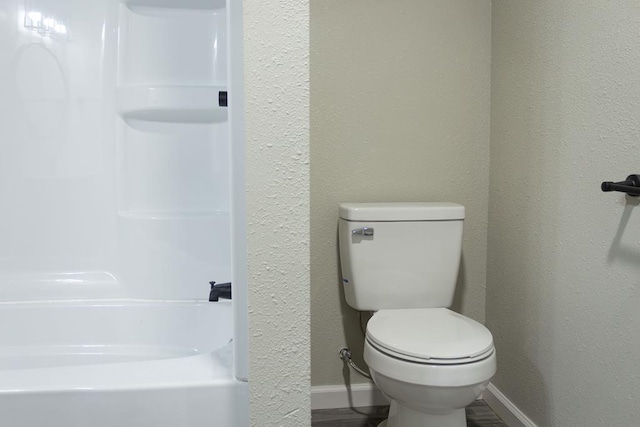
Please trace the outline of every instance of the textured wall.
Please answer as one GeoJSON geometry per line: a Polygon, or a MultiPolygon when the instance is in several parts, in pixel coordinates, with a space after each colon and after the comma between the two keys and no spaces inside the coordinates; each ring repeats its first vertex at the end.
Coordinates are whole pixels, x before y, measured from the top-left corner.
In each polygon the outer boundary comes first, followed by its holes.
{"type": "MultiPolygon", "coordinates": [[[[463,259],[455,307],[475,319],[484,320],[488,187],[490,67],[490,2],[486,0],[409,0],[401,2],[323,0],[311,2],[311,167],[312,383],[316,385],[345,383],[343,366],[337,355],[339,349],[348,344],[360,364],[363,344],[356,311],[346,305],[340,285],[337,245],[337,210],[340,202],[381,201],[454,201],[467,206],[463,259]]],[[[367,380],[352,372],[349,382],[360,383],[367,380]]]]}
{"type": "Polygon", "coordinates": [[[496,386],[540,426],[637,426],[640,395],[638,356],[640,348],[640,214],[637,202],[617,193],[600,193],[600,181],[624,179],[628,173],[640,173],[638,161],[640,150],[640,4],[635,0],[549,1],[495,0],[493,4],[491,165],[487,297],[486,320],[495,337],[499,355],[496,386]]]}
{"type": "Polygon", "coordinates": [[[260,0],[244,0],[244,39],[246,102],[246,162],[249,299],[249,373],[252,426],[303,426],[310,424],[309,383],[309,144],[308,2],[298,0],[264,1],[260,0]]]}

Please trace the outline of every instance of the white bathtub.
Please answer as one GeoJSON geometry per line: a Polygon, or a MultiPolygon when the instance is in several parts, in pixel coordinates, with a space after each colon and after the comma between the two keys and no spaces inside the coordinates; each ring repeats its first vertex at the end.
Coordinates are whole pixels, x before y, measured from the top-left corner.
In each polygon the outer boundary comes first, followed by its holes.
{"type": "Polygon", "coordinates": [[[247,385],[234,379],[232,372],[232,318],[231,305],[228,301],[196,303],[121,301],[93,302],[0,303],[0,427],[231,427],[248,425],[247,406],[247,385]]]}

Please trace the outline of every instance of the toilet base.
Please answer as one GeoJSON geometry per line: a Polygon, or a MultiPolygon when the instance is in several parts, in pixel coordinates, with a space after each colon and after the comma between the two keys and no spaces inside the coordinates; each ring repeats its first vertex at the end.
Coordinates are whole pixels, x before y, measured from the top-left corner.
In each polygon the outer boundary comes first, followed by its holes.
{"type": "Polygon", "coordinates": [[[396,401],[392,401],[389,413],[389,418],[378,425],[378,427],[467,427],[465,408],[457,409],[450,412],[433,414],[422,412],[400,405],[396,401]]]}

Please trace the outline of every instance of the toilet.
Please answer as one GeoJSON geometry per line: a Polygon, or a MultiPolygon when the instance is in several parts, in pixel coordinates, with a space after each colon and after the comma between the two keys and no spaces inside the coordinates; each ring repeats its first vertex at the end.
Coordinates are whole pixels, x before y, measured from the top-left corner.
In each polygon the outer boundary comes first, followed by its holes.
{"type": "Polygon", "coordinates": [[[452,203],[342,203],[339,208],[339,244],[343,286],[347,303],[356,310],[375,312],[367,324],[364,357],[374,382],[391,403],[388,419],[379,425],[389,427],[466,427],[465,408],[483,392],[496,371],[496,355],[490,331],[480,323],[448,309],[452,305],[461,256],[464,206],[452,203]]]}

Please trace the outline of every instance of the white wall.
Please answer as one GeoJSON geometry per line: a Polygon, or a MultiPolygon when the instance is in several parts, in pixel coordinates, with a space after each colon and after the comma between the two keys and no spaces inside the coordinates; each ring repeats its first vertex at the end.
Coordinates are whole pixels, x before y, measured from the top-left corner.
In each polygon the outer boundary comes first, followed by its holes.
{"type": "Polygon", "coordinates": [[[624,179],[628,173],[640,173],[639,160],[640,150],[640,9],[637,1],[529,1],[495,0],[493,4],[491,164],[487,295],[486,321],[495,338],[498,354],[498,372],[493,383],[539,426],[638,426],[640,329],[640,213],[637,202],[617,193],[602,193],[599,188],[600,181],[624,179]]]}
{"type": "Polygon", "coordinates": [[[246,165],[249,298],[249,377],[251,400],[251,421],[254,426],[302,426],[310,424],[309,383],[309,150],[308,2],[296,0],[265,1],[261,0],[244,0],[244,50],[246,119],[246,165]]]}
{"type": "Polygon", "coordinates": [[[490,0],[408,0],[401,2],[323,0],[311,2],[311,150],[312,166],[311,171],[312,381],[315,386],[366,382],[365,378],[345,370],[336,353],[345,345],[350,347],[356,361],[362,365],[363,337],[358,325],[358,313],[345,304],[340,278],[337,245],[337,211],[340,202],[383,201],[450,201],[465,204],[466,210],[462,263],[454,308],[480,321],[484,320],[488,195],[490,64],[490,0]]]}

